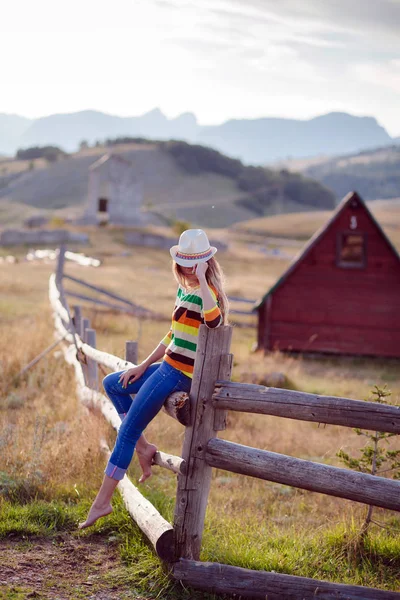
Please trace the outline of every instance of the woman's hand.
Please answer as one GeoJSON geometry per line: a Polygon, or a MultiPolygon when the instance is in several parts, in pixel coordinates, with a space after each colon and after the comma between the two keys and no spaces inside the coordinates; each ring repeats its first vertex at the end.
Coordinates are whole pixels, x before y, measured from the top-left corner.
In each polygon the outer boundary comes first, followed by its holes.
{"type": "Polygon", "coordinates": [[[120,382],[125,389],[129,383],[132,383],[142,376],[147,369],[147,365],[141,364],[136,366],[129,369],[123,373],[121,375],[119,379],[119,384],[120,382]]]}
{"type": "Polygon", "coordinates": [[[196,275],[199,280],[201,279],[205,279],[205,275],[207,270],[208,270],[208,263],[206,262],[202,262],[197,264],[195,272],[196,275]]]}

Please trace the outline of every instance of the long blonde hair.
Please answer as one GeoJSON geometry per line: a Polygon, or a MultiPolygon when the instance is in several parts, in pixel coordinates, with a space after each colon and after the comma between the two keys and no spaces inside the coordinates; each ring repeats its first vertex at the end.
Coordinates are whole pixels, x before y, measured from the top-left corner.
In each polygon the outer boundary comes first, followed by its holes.
{"type": "MultiPolygon", "coordinates": [[[[223,317],[223,324],[228,325],[229,306],[229,302],[223,287],[225,282],[225,278],[222,270],[217,260],[213,257],[207,261],[208,267],[206,274],[206,280],[209,286],[213,288],[217,296],[217,301],[223,317]]],[[[173,261],[172,268],[173,273],[176,280],[182,287],[186,288],[190,287],[190,282],[178,265],[175,261],[173,261]]]]}

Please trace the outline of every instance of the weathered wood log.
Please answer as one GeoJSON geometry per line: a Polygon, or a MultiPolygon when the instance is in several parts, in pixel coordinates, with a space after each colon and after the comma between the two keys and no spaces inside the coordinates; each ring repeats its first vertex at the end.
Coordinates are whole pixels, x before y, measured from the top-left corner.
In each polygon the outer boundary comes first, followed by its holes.
{"type": "MultiPolygon", "coordinates": [[[[98,365],[93,359],[89,358],[87,360],[87,379],[88,385],[91,389],[98,390],[98,365]]],[[[85,329],[85,341],[91,348],[96,348],[96,331],[93,329],[85,329]]]]}
{"type": "Polygon", "coordinates": [[[376,403],[337,397],[323,396],[277,388],[266,387],[259,385],[218,381],[216,385],[213,400],[215,407],[238,411],[270,415],[308,421],[368,429],[385,432],[400,433],[400,407],[384,405],[376,403]]]}
{"type": "Polygon", "coordinates": [[[126,305],[135,310],[139,310],[145,312],[152,312],[138,305],[137,305],[131,301],[108,290],[104,288],[90,284],[83,280],[69,275],[64,275],[64,279],[67,279],[74,282],[112,298],[126,304],[126,305]]]}
{"type": "MultiPolygon", "coordinates": [[[[230,380],[233,362],[233,354],[226,354],[221,356],[220,363],[220,367],[219,376],[225,380],[230,380]]],[[[226,430],[227,411],[223,409],[215,408],[214,417],[214,430],[217,431],[226,430]]]]}
{"type": "Polygon", "coordinates": [[[182,456],[187,464],[186,475],[178,475],[178,486],[176,499],[174,524],[176,557],[181,557],[198,559],[200,551],[204,522],[212,471],[205,459],[205,451],[208,440],[216,434],[214,427],[214,411],[211,400],[212,395],[216,381],[219,377],[221,356],[229,352],[232,330],[229,326],[222,327],[212,330],[201,324],[199,333],[192,385],[190,394],[191,410],[191,425],[186,428],[182,456]]]}
{"type": "Polygon", "coordinates": [[[239,302],[244,303],[255,304],[256,300],[253,300],[245,298],[232,296],[228,296],[228,300],[234,302],[239,302]]]}
{"type": "MultiPolygon", "coordinates": [[[[86,386],[79,385],[77,391],[78,397],[84,406],[91,409],[98,408],[109,423],[118,431],[121,423],[120,418],[114,406],[107,396],[86,386]]],[[[161,451],[157,451],[153,460],[154,465],[160,466],[177,474],[186,472],[186,463],[182,458],[177,456],[168,454],[161,451]]],[[[72,354],[72,360],[74,359],[72,354]]]]}
{"type": "Polygon", "coordinates": [[[164,404],[163,409],[169,416],[175,419],[184,426],[188,426],[190,423],[190,404],[189,395],[185,392],[176,391],[172,393],[167,399],[164,404]]]}
{"type": "Polygon", "coordinates": [[[85,354],[96,362],[106,367],[110,368],[114,372],[118,371],[125,370],[136,365],[130,362],[111,354],[93,348],[84,342],[81,346],[82,350],[85,354]]]}
{"type": "Polygon", "coordinates": [[[73,307],[74,313],[72,318],[74,326],[76,332],[80,331],[81,327],[82,314],[82,310],[80,305],[74,305],[73,307]]]}
{"type": "Polygon", "coordinates": [[[348,499],[393,510],[400,511],[400,481],[396,481],[350,470],[321,464],[276,453],[245,446],[215,438],[210,440],[207,445],[206,456],[207,463],[211,466],[229,471],[312,491],[348,499]]]}
{"type": "MultiPolygon", "coordinates": [[[[139,491],[129,479],[126,475],[117,486],[120,492],[128,512],[151,543],[157,554],[161,559],[167,562],[172,562],[174,556],[173,535],[172,527],[161,515],[157,510],[139,491]]],[[[102,447],[108,459],[111,455],[111,451],[103,440],[102,447]]]]}
{"type": "Polygon", "coordinates": [[[116,431],[120,428],[121,420],[115,408],[109,399],[100,392],[93,390],[86,386],[79,386],[77,393],[78,397],[84,406],[92,410],[94,408],[99,409],[108,422],[113,426],[116,431]]]}
{"type": "Polygon", "coordinates": [[[65,256],[65,247],[66,246],[62,245],[59,247],[56,268],[55,279],[58,285],[60,285],[62,281],[64,272],[65,256]]]}
{"type": "MultiPolygon", "coordinates": [[[[82,316],[79,306],[79,310],[74,319],[76,319],[75,327],[78,334],[75,337],[77,345],[90,359],[110,369],[115,372],[128,369],[136,365],[134,362],[122,359],[114,355],[93,348],[88,344],[84,343],[80,337],[80,333],[82,329],[82,316]]],[[[65,326],[61,319],[63,319],[68,322],[68,313],[62,305],[59,299],[58,290],[55,284],[55,279],[53,273],[50,277],[49,288],[50,301],[55,312],[54,317],[55,325],[57,332],[69,342],[74,344],[74,337],[65,326]]],[[[187,393],[177,392],[169,397],[165,404],[165,412],[170,416],[178,420],[181,424],[187,425],[190,413],[190,410],[187,393]]]]}
{"type": "MultiPolygon", "coordinates": [[[[84,354],[97,363],[102,365],[110,369],[114,372],[125,370],[134,366],[134,362],[122,359],[114,355],[96,349],[82,341],[79,334],[82,329],[82,317],[80,307],[75,307],[75,326],[78,333],[75,338],[78,348],[82,350],[84,354]]],[[[184,392],[173,392],[167,399],[164,405],[164,409],[167,414],[185,426],[189,424],[190,414],[190,407],[189,396],[184,392]]],[[[50,289],[49,294],[52,294],[54,304],[53,308],[55,311],[54,315],[55,327],[60,336],[70,343],[74,343],[74,336],[66,328],[59,315],[59,311],[65,311],[64,315],[68,321],[68,315],[64,308],[60,302],[56,302],[58,290],[53,281],[53,275],[50,278],[50,289]]],[[[127,344],[136,344],[136,342],[127,342],[127,344]]],[[[129,353],[131,347],[129,345],[129,353]]]]}
{"type": "MultiPolygon", "coordinates": [[[[14,376],[12,381],[16,381],[27,371],[34,366],[45,356],[50,352],[60,343],[65,340],[65,336],[60,337],[48,347],[33,359],[26,365],[14,376]]],[[[13,383],[11,382],[6,386],[5,393],[13,383]]]]}
{"type": "Polygon", "coordinates": [[[127,361],[132,363],[136,365],[138,364],[138,342],[136,341],[126,341],[125,346],[125,358],[127,361]]]}
{"type": "MultiPolygon", "coordinates": [[[[121,370],[125,370],[135,365],[114,355],[92,348],[89,344],[83,343],[80,337],[76,335],[77,346],[90,358],[115,372],[121,370]]],[[[60,336],[64,336],[66,334],[65,340],[73,344],[74,339],[73,335],[66,330],[60,318],[56,314],[54,317],[55,327],[60,336]]]]}
{"type": "MultiPolygon", "coordinates": [[[[175,473],[184,473],[185,466],[185,462],[182,458],[167,454],[160,451],[157,451],[153,458],[153,464],[154,464],[167,469],[175,473]]],[[[127,341],[126,344],[125,356],[127,360],[137,365],[138,359],[138,345],[137,341],[127,341]]],[[[171,401],[171,397],[167,400],[171,401]]]]}
{"type": "Polygon", "coordinates": [[[90,328],[90,321],[89,319],[84,317],[81,321],[81,330],[82,331],[78,332],[83,342],[86,343],[85,336],[85,331],[90,328]]]}
{"type": "Polygon", "coordinates": [[[171,525],[166,521],[156,509],[137,489],[129,479],[125,476],[119,486],[126,508],[142,531],[148,538],[160,559],[168,562],[172,562],[174,558],[173,530],[171,525]]]}
{"type": "Polygon", "coordinates": [[[67,290],[63,290],[65,295],[97,304],[111,309],[117,311],[143,318],[150,318],[154,320],[165,321],[167,320],[165,315],[151,311],[150,310],[140,306],[136,308],[120,305],[115,304],[89,296],[88,296],[67,290]]]}
{"type": "MultiPolygon", "coordinates": [[[[82,294],[68,290],[65,290],[65,294],[70,297],[75,298],[86,301],[106,307],[116,311],[123,312],[129,314],[136,315],[140,312],[132,307],[129,307],[115,304],[102,300],[82,294]]],[[[141,311],[140,314],[144,313],[146,311],[141,311]]]]}
{"type": "MultiPolygon", "coordinates": [[[[114,372],[127,369],[135,365],[132,363],[115,356],[99,350],[95,349],[88,345],[83,343],[77,335],[77,345],[88,357],[110,369],[114,372]]],[[[190,410],[189,396],[184,392],[175,392],[169,396],[165,402],[164,407],[165,412],[171,417],[176,419],[180,423],[184,425],[189,424],[190,410]]],[[[73,336],[65,328],[60,318],[55,315],[54,318],[56,330],[60,338],[65,336],[65,340],[70,343],[73,343],[73,336]]]]}
{"type": "MultiPolygon", "coordinates": [[[[107,396],[96,390],[92,389],[84,384],[83,375],[80,362],[76,359],[74,346],[71,346],[67,349],[63,349],[64,355],[67,362],[74,366],[77,380],[77,393],[78,397],[84,406],[91,409],[95,408],[99,410],[116,431],[118,431],[121,423],[120,417],[111,401],[107,396]]],[[[158,451],[153,460],[154,464],[161,467],[176,473],[185,473],[186,463],[182,458],[177,456],[158,451]]]]}
{"type": "Polygon", "coordinates": [[[81,254],[66,250],[65,255],[66,259],[77,263],[81,266],[89,266],[98,267],[101,265],[101,261],[98,259],[92,258],[81,254]]]}
{"type": "MultiPolygon", "coordinates": [[[[66,342],[74,343],[74,337],[72,333],[68,331],[65,326],[61,318],[62,317],[59,317],[57,313],[53,313],[54,322],[56,331],[55,333],[60,337],[65,338],[66,342]]],[[[81,344],[80,340],[78,336],[75,336],[77,340],[79,347],[79,344],[81,344]]]]}
{"type": "Polygon", "coordinates": [[[264,571],[257,571],[218,563],[200,562],[182,559],[173,565],[173,577],[186,585],[213,593],[236,595],[241,598],[251,598],[265,600],[400,600],[399,593],[372,588],[334,583],[302,577],[264,571]]]}
{"type": "Polygon", "coordinates": [[[177,474],[186,474],[186,463],[183,458],[157,451],[153,458],[153,462],[154,464],[167,469],[177,474]]]}
{"type": "Polygon", "coordinates": [[[68,313],[63,305],[60,292],[57,286],[56,281],[56,277],[54,273],[51,273],[49,280],[49,299],[54,312],[59,315],[64,322],[69,323],[69,318],[68,313]]]}
{"type": "MultiPolygon", "coordinates": [[[[80,337],[84,344],[87,344],[86,332],[90,327],[90,320],[87,318],[81,318],[81,331],[77,333],[81,336],[80,337]]],[[[82,355],[82,370],[84,375],[86,386],[91,387],[89,384],[88,369],[88,359],[87,355],[82,355]]]]}

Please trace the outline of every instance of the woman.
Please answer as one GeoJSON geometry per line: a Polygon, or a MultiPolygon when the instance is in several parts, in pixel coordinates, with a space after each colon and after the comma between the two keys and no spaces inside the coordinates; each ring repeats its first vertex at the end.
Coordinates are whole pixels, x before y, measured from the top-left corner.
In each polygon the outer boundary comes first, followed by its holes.
{"type": "Polygon", "coordinates": [[[143,473],[139,482],[146,480],[151,474],[152,460],[157,448],[146,440],[143,431],[160,410],[168,396],[176,390],[190,392],[199,327],[202,322],[211,328],[227,323],[228,302],[222,286],[222,272],[214,256],[217,248],[210,246],[206,233],[199,229],[190,229],[183,232],[177,245],[169,249],[173,260],[173,273],[179,285],[170,330],[150,355],[139,365],[125,371],[108,374],[103,381],[104,389],[114,405],[122,421],[113,451],[106,467],[103,482],[85,522],[79,524],[80,529],[90,526],[99,518],[112,512],[111,499],[116,486],[124,476],[133,456],[135,446],[143,473]],[[131,394],[137,394],[132,401],[131,394]]]}

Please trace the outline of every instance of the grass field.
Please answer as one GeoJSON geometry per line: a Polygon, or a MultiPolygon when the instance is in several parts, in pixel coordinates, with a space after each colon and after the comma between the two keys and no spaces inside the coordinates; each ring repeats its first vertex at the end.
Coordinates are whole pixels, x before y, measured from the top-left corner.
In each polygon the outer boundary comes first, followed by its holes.
{"type": "MultiPolygon", "coordinates": [[[[304,241],[308,240],[311,236],[323,226],[332,215],[331,211],[314,211],[303,213],[292,213],[284,215],[278,215],[259,219],[255,219],[235,225],[233,229],[239,233],[263,236],[273,236],[304,241]]],[[[395,246],[400,250],[400,202],[397,198],[393,200],[368,202],[368,207],[371,211],[395,246]]]]}
{"type": "MultiPolygon", "coordinates": [[[[85,516],[101,482],[105,463],[97,442],[103,435],[112,446],[115,434],[99,415],[87,415],[75,397],[72,371],[57,349],[15,383],[17,372],[53,341],[52,319],[47,295],[48,279],[54,267],[50,264],[31,264],[21,260],[15,264],[0,263],[0,320],[2,336],[1,354],[0,441],[2,464],[0,471],[0,546],[3,559],[0,568],[0,580],[5,580],[0,599],[24,598],[35,592],[44,598],[57,598],[63,585],[63,598],[185,598],[204,599],[213,597],[172,584],[116,496],[113,513],[85,532],[77,531],[77,523],[85,516]],[[41,560],[42,571],[34,567],[41,560]]],[[[396,513],[377,509],[377,517],[387,528],[373,527],[362,552],[355,541],[367,507],[360,504],[215,470],[213,474],[201,559],[390,590],[400,590],[400,519],[396,513]]],[[[167,331],[176,288],[170,270],[168,252],[124,247],[119,229],[91,232],[91,246],[85,252],[104,261],[98,270],[67,263],[66,272],[108,288],[165,315],[165,321],[143,320],[87,307],[84,312],[97,332],[97,347],[123,357],[125,340],[138,340],[140,360],[150,352],[167,331]]],[[[268,372],[283,371],[293,387],[309,392],[367,399],[373,386],[387,383],[392,391],[392,401],[400,404],[400,380],[398,361],[341,357],[329,358],[273,353],[267,356],[252,353],[255,328],[233,328],[234,380],[258,383],[268,372]]],[[[361,439],[350,429],[240,413],[229,413],[227,430],[220,436],[240,443],[329,464],[340,464],[335,454],[341,448],[356,455],[361,439]]],[[[229,252],[218,255],[227,277],[227,293],[257,298],[287,267],[287,261],[271,261],[234,240],[229,252]]],[[[154,475],[141,489],[167,519],[172,519],[176,482],[174,475],[154,467],[154,475]]],[[[161,412],[148,428],[148,438],[165,451],[180,455],[184,428],[161,412]]],[[[135,458],[129,472],[134,481],[140,474],[135,458]]],[[[19,248],[12,252],[22,258],[27,249],[19,248]]]]}
{"type": "Polygon", "coordinates": [[[31,160],[18,160],[4,157],[0,159],[0,175],[8,175],[27,172],[30,168],[35,169],[40,169],[47,168],[48,164],[47,160],[43,158],[39,158],[31,160]]]}

